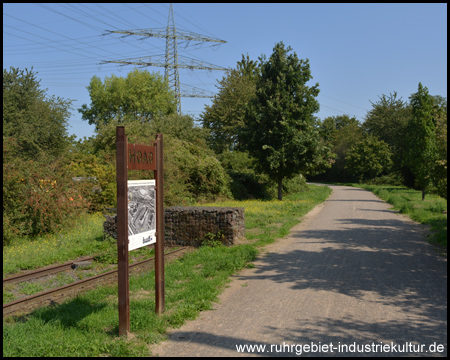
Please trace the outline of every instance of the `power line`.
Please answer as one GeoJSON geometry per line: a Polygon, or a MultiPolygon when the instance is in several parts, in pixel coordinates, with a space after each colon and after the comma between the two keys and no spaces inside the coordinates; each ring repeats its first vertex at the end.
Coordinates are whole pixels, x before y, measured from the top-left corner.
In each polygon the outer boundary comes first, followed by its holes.
{"type": "MultiPolygon", "coordinates": [[[[54,46],[47,43],[47,44],[34,40],[29,39],[19,35],[8,33],[12,36],[13,36],[37,43],[54,48],[60,51],[64,51],[70,53],[80,56],[79,54],[67,49],[63,48],[59,48],[54,46]]],[[[10,27],[24,33],[29,34],[48,41],[49,39],[32,33],[16,28],[10,25],[8,26],[10,27]]],[[[94,59],[96,58],[89,56],[87,56],[84,54],[81,55],[82,56],[86,58],[94,59]]]]}
{"type": "MultiPolygon", "coordinates": [[[[16,17],[12,15],[8,15],[11,17],[17,20],[22,22],[27,23],[27,24],[43,30],[50,33],[55,34],[68,40],[74,41],[80,44],[85,45],[85,43],[81,41],[77,40],[73,38],[67,37],[66,35],[44,28],[41,26],[33,24],[21,19],[16,17]]],[[[19,31],[21,31],[20,28],[19,31]]],[[[97,54],[97,55],[101,56],[98,54],[97,54]]]]}
{"type": "MultiPolygon", "coordinates": [[[[162,25],[165,25],[158,20],[153,19],[155,18],[150,17],[147,15],[145,15],[141,12],[136,10],[135,8],[131,7],[126,4],[123,4],[126,6],[131,10],[142,16],[146,18],[146,20],[150,19],[157,22],[158,23],[162,25]]],[[[142,5],[145,6],[147,5],[142,5]]]]}
{"type": "Polygon", "coordinates": [[[198,97],[211,97],[205,95],[205,92],[198,88],[192,93],[181,93],[179,75],[179,69],[223,70],[227,70],[226,68],[207,63],[196,59],[178,55],[178,40],[205,42],[225,43],[226,41],[216,38],[209,37],[192,32],[176,30],[172,4],[170,4],[168,21],[166,29],[154,29],[120,30],[107,30],[107,34],[122,34],[122,36],[141,36],[141,38],[151,37],[162,38],[166,40],[166,49],[164,58],[163,60],[162,55],[144,56],[136,58],[121,59],[115,60],[104,60],[100,64],[115,63],[123,65],[154,66],[166,68],[164,77],[170,87],[174,90],[177,107],[177,112],[181,115],[181,96],[198,97]]]}
{"type": "Polygon", "coordinates": [[[353,107],[358,108],[362,110],[368,110],[359,106],[354,105],[343,101],[335,98],[323,95],[320,96],[322,96],[329,99],[339,102],[343,104],[348,105],[353,107]]]}
{"type": "MultiPolygon", "coordinates": [[[[8,31],[4,31],[4,58],[16,56],[24,56],[19,60],[27,63],[34,57],[33,66],[37,72],[44,75],[49,85],[73,86],[82,84],[73,79],[73,75],[79,75],[80,80],[86,74],[95,73],[104,74],[115,70],[104,63],[99,64],[98,56],[118,55],[112,47],[118,41],[105,39],[101,34],[104,30],[103,26],[108,26],[112,30],[120,30],[117,24],[129,25],[135,29],[140,26],[133,26],[132,22],[136,16],[127,20],[121,15],[126,12],[138,13],[147,19],[152,18],[132,4],[122,4],[120,10],[116,7],[107,9],[103,6],[92,4],[87,7],[82,7],[76,4],[68,3],[58,8],[54,8],[49,4],[36,4],[47,11],[55,14],[66,22],[75,22],[94,31],[100,35],[78,36],[63,31],[55,30],[51,26],[55,21],[47,21],[41,24],[36,24],[34,19],[42,19],[43,17],[33,17],[34,20],[22,19],[22,15],[5,13],[3,18],[8,20],[8,31]],[[71,59],[62,59],[64,53],[71,54],[71,59]],[[114,15],[110,10],[117,10],[123,12],[114,15]],[[11,20],[15,26],[9,26],[11,20]],[[54,53],[62,53],[59,57],[54,53]],[[37,55],[32,57],[27,55],[37,55]]],[[[178,51],[191,55],[190,50],[203,46],[216,46],[226,42],[193,32],[181,30],[175,26],[173,11],[165,27],[151,29],[162,39],[166,39],[166,49],[147,41],[146,46],[151,46],[160,56],[138,57],[141,52],[136,48],[142,48],[142,40],[157,36],[146,35],[137,37],[124,34],[118,39],[129,47],[136,47],[130,51],[125,50],[129,61],[141,62],[133,65],[145,67],[150,66],[156,66],[165,68],[164,76],[171,79],[172,84],[171,88],[175,89],[174,79],[179,70],[187,69],[194,70],[200,69],[207,70],[226,70],[226,68],[210,64],[193,56],[181,56],[178,51]],[[172,28],[174,35],[170,38],[162,36],[169,34],[172,28]],[[177,52],[176,57],[173,53],[176,46],[177,52]],[[155,63],[149,65],[150,59],[155,63]],[[177,61],[170,63],[168,59],[177,61]]],[[[181,113],[180,102],[180,97],[212,97],[212,92],[198,87],[206,84],[194,81],[193,85],[181,84],[178,77],[176,88],[179,92],[176,97],[177,101],[177,110],[181,113]]],[[[149,9],[156,14],[162,13],[148,5],[141,5],[142,10],[149,9]]],[[[153,17],[153,22],[158,26],[163,23],[153,17]]],[[[190,72],[197,77],[196,71],[190,72]]],[[[185,17],[177,12],[177,16],[185,17]]]]}
{"type": "MultiPolygon", "coordinates": [[[[128,21],[129,20],[124,19],[116,14],[112,12],[106,7],[103,6],[99,4],[95,5],[113,16],[115,18],[119,20],[119,22],[121,22],[127,26],[133,26],[133,24],[128,21]]],[[[111,19],[113,18],[111,17],[110,17],[111,19]]],[[[115,21],[117,21],[116,19],[115,21]]]]}
{"type": "Polygon", "coordinates": [[[76,22],[77,22],[97,31],[102,30],[100,29],[82,21],[60,12],[56,10],[46,6],[42,4],[37,4],[40,6],[48,10],[49,11],[53,12],[62,16],[70,19],[76,22]]]}

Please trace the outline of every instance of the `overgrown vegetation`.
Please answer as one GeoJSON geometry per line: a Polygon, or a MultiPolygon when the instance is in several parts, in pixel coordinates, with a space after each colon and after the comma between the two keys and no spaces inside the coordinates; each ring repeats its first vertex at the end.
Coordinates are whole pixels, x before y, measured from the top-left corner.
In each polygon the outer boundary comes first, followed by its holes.
{"type": "MultiPolygon", "coordinates": [[[[46,94],[33,70],[10,69],[3,72],[3,272],[7,274],[97,253],[100,261],[111,264],[117,259],[115,242],[103,238],[101,210],[116,207],[115,160],[115,128],[124,124],[129,142],[150,144],[158,132],[164,134],[165,206],[199,204],[245,207],[247,243],[230,248],[219,245],[221,233],[206,235],[201,248],[166,267],[166,312],[161,318],[154,315],[153,276],[133,276],[131,282],[131,324],[135,339],[128,341],[117,337],[117,287],[106,287],[91,291],[59,306],[41,309],[24,318],[4,321],[3,356],[149,356],[147,344],[162,340],[167,328],[180,326],[186,319],[192,319],[202,310],[209,308],[232,274],[253,260],[259,247],[287,234],[303,215],[329,195],[329,188],[306,185],[306,179],[341,181],[367,181],[376,194],[416,220],[431,225],[435,232],[434,241],[446,247],[446,213],[447,183],[447,100],[439,96],[431,96],[421,82],[409,103],[397,98],[396,93],[381,96],[373,105],[362,124],[348,115],[332,116],[321,121],[313,115],[318,109],[318,85],[306,85],[311,78],[308,59],[300,59],[279,41],[268,60],[264,54],[256,61],[244,56],[219,82],[218,93],[201,117],[202,127],[197,126],[192,117],[176,114],[175,96],[161,77],[146,71],[134,70],[124,78],[113,76],[102,80],[94,75],[88,87],[92,103],[82,105],[78,110],[86,121],[96,126],[95,135],[78,141],[67,133],[67,122],[72,101],[46,94]]],[[[153,171],[130,171],[129,179],[153,178],[153,171]]],[[[35,292],[37,288],[30,285],[24,292],[35,292]]],[[[5,302],[12,297],[6,293],[5,302]]]]}
{"type": "MultiPolygon", "coordinates": [[[[92,102],[90,107],[84,106],[80,109],[85,119],[96,125],[96,134],[90,138],[76,141],[67,135],[66,127],[69,113],[70,101],[48,96],[40,87],[36,74],[32,71],[11,68],[10,72],[4,69],[3,86],[4,118],[3,141],[3,186],[4,246],[28,239],[32,241],[42,235],[56,233],[84,212],[92,213],[116,206],[115,159],[115,126],[125,124],[129,142],[152,143],[156,133],[163,133],[165,144],[165,205],[191,204],[199,200],[204,201],[232,196],[229,189],[229,178],[213,151],[208,147],[205,130],[195,126],[192,117],[174,114],[173,96],[160,78],[145,72],[134,71],[126,78],[106,78],[104,84],[95,76],[90,85],[92,102]],[[154,100],[150,109],[144,106],[151,94],[154,100]],[[43,128],[46,132],[45,136],[41,134],[43,128]]],[[[153,171],[144,172],[130,172],[130,178],[153,178],[153,171]]]]}
{"type": "MultiPolygon", "coordinates": [[[[307,85],[312,78],[308,59],[299,59],[293,49],[279,41],[268,59],[263,53],[256,61],[243,54],[235,69],[230,69],[219,82],[217,95],[201,116],[201,127],[189,116],[176,114],[175,97],[162,78],[147,71],[133,70],[125,77],[93,77],[88,87],[92,103],[83,105],[78,110],[86,121],[97,126],[94,136],[77,141],[67,134],[67,123],[71,102],[46,93],[40,86],[36,73],[32,70],[4,69],[3,84],[4,123],[3,134],[3,211],[4,245],[50,233],[56,233],[82,213],[93,213],[116,207],[115,160],[115,129],[117,125],[125,125],[129,142],[150,144],[157,133],[164,133],[165,148],[165,205],[186,205],[218,199],[281,199],[286,192],[305,188],[305,179],[327,181],[362,181],[380,184],[402,185],[422,190],[422,195],[434,193],[447,198],[447,102],[445,98],[430,95],[426,87],[420,84],[416,93],[411,95],[409,103],[398,98],[396,93],[381,96],[373,105],[362,124],[348,115],[332,116],[321,121],[316,118],[318,85],[307,85]]],[[[154,177],[152,171],[142,172],[130,171],[130,179],[154,177]]]]}
{"type": "Polygon", "coordinates": [[[403,186],[381,185],[358,184],[358,186],[371,191],[385,201],[393,205],[395,209],[411,218],[412,220],[431,226],[431,232],[430,241],[438,245],[446,251],[447,247],[447,200],[436,195],[432,194],[428,195],[426,199],[422,201],[422,195],[421,191],[410,189],[403,186]]]}
{"type": "Polygon", "coordinates": [[[426,87],[419,83],[417,93],[411,94],[409,103],[399,98],[395,92],[388,95],[382,95],[377,102],[373,103],[362,124],[347,115],[328,117],[321,122],[321,134],[331,147],[336,156],[335,162],[330,169],[314,178],[314,180],[337,182],[368,181],[380,184],[402,185],[422,191],[422,195],[433,193],[447,199],[447,100],[439,95],[431,96],[426,87]]]}
{"type": "Polygon", "coordinates": [[[200,311],[209,309],[229,280],[230,275],[250,264],[257,254],[259,247],[287,234],[292,226],[298,223],[301,217],[319,203],[325,200],[331,192],[329,188],[321,186],[308,186],[307,190],[299,193],[287,195],[283,201],[274,200],[268,201],[257,200],[231,201],[207,204],[213,206],[243,206],[246,217],[246,235],[248,243],[229,247],[218,245],[216,240],[221,234],[211,234],[205,237],[205,244],[195,251],[184,255],[182,258],[165,266],[165,311],[162,316],[155,316],[154,273],[130,276],[130,322],[133,339],[118,338],[117,286],[102,287],[79,295],[75,298],[60,305],[40,309],[27,316],[20,318],[9,318],[3,321],[3,356],[150,356],[148,345],[165,339],[167,329],[181,326],[186,320],[195,318],[200,311]]]}
{"type": "Polygon", "coordinates": [[[11,244],[3,247],[3,276],[23,270],[33,269],[57,263],[62,263],[82,256],[93,255],[99,253],[103,253],[116,244],[113,242],[103,241],[103,227],[104,217],[100,214],[85,214],[77,218],[73,218],[71,224],[65,229],[53,234],[44,234],[37,237],[32,241],[26,238],[18,239],[11,244]]]}
{"type": "Polygon", "coordinates": [[[3,70],[3,213],[4,245],[12,243],[13,239],[56,231],[64,225],[65,221],[79,214],[88,204],[85,197],[86,190],[71,183],[71,176],[66,159],[71,156],[69,151],[72,138],[67,135],[66,127],[70,101],[47,95],[40,87],[34,71],[12,69],[9,71],[3,70]]]}

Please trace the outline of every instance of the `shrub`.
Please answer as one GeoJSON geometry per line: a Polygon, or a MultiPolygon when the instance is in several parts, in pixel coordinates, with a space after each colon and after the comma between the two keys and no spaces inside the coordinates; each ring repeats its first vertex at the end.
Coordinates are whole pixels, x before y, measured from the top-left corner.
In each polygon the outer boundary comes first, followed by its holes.
{"type": "MultiPolygon", "coordinates": [[[[212,150],[208,148],[204,136],[204,130],[194,127],[193,120],[185,116],[172,115],[146,123],[135,121],[124,124],[129,143],[150,144],[154,141],[156,133],[164,133],[164,202],[167,206],[192,204],[197,201],[208,200],[213,200],[217,198],[231,196],[229,189],[229,180],[222,166],[215,156],[212,150]]],[[[118,122],[112,121],[107,124],[99,127],[98,133],[93,141],[94,153],[114,155],[115,151],[115,133],[118,122]]],[[[153,171],[132,171],[128,173],[130,179],[153,179],[153,171]]]]}
{"type": "Polygon", "coordinates": [[[205,234],[201,242],[201,246],[217,247],[222,246],[223,246],[223,241],[225,237],[223,233],[220,231],[216,233],[212,233],[208,232],[209,233],[205,234]]]}
{"type": "Polygon", "coordinates": [[[352,146],[348,152],[345,158],[346,163],[345,167],[358,177],[360,181],[371,179],[383,174],[390,170],[392,163],[391,159],[392,155],[388,145],[383,141],[374,136],[368,136],[352,146]]]}
{"type": "Polygon", "coordinates": [[[220,163],[215,157],[212,151],[201,146],[171,137],[167,137],[165,149],[165,185],[167,185],[165,193],[166,202],[169,206],[181,203],[187,204],[193,201],[209,200],[221,197],[229,197],[228,180],[226,173],[220,163]]]}
{"type": "Polygon", "coordinates": [[[116,195],[117,191],[116,184],[116,172],[114,160],[112,157],[108,157],[102,154],[97,155],[77,153],[72,159],[69,165],[70,173],[75,177],[86,177],[95,178],[95,180],[90,181],[84,185],[86,190],[85,194],[90,204],[89,210],[93,212],[97,211],[101,211],[106,207],[116,207],[116,195]]]}
{"type": "Polygon", "coordinates": [[[85,197],[83,188],[74,184],[61,159],[45,163],[41,160],[26,160],[15,158],[3,163],[3,189],[4,243],[8,243],[14,238],[20,236],[33,236],[46,232],[53,232],[57,230],[70,219],[88,207],[88,202],[85,197]]]}
{"type": "Polygon", "coordinates": [[[446,159],[444,160],[437,160],[432,175],[433,182],[436,188],[436,193],[440,196],[446,199],[447,199],[447,161],[446,159]]]}
{"type": "Polygon", "coordinates": [[[230,188],[233,198],[240,200],[257,198],[264,199],[268,199],[274,197],[270,189],[270,182],[267,175],[257,173],[254,166],[255,159],[251,158],[247,152],[233,151],[226,151],[219,155],[219,158],[230,179],[230,188]]]}
{"type": "Polygon", "coordinates": [[[376,185],[391,185],[400,186],[404,185],[404,179],[401,173],[399,172],[393,172],[386,175],[377,177],[373,179],[366,182],[367,184],[376,185]]]}

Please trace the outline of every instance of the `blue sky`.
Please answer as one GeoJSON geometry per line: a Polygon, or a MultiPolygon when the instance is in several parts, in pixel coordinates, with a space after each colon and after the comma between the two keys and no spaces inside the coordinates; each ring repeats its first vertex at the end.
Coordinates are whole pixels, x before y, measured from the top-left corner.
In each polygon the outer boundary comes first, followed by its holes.
{"type": "MultiPolygon", "coordinates": [[[[232,69],[245,53],[255,60],[264,53],[269,58],[276,43],[282,41],[293,49],[301,59],[309,58],[313,78],[310,84],[319,83],[320,118],[343,114],[354,116],[361,121],[381,95],[396,91],[405,101],[416,91],[419,82],[428,87],[430,94],[447,97],[447,3],[355,4],[315,4],[289,3],[283,4],[259,3],[173,3],[175,23],[178,30],[187,31],[225,40],[225,44],[214,46],[209,43],[200,46],[194,42],[178,44],[178,54],[232,69]]],[[[68,132],[80,138],[92,136],[95,129],[82,119],[77,110],[83,104],[90,104],[89,94],[86,88],[92,76],[126,76],[134,67],[111,64],[100,65],[100,61],[163,54],[165,50],[165,39],[149,38],[141,40],[135,36],[103,35],[106,30],[119,30],[164,28],[168,23],[169,3],[48,3],[40,4],[10,3],[3,5],[3,67],[34,68],[47,94],[74,100],[70,118],[68,132]]],[[[179,70],[182,90],[192,86],[213,94],[217,92],[217,83],[224,75],[223,71],[179,70]]],[[[181,98],[182,113],[189,114],[198,119],[205,106],[211,104],[210,98],[181,98]]],[[[164,74],[164,68],[148,66],[149,71],[164,74]]]]}

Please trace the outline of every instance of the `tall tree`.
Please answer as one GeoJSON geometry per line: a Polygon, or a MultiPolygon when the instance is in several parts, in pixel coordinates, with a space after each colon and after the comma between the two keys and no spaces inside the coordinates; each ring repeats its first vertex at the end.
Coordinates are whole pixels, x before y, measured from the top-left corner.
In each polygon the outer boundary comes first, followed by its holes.
{"type": "Polygon", "coordinates": [[[414,175],[416,187],[422,191],[422,200],[424,200],[426,192],[431,182],[431,176],[437,159],[436,132],[435,121],[433,117],[433,97],[428,93],[428,89],[419,82],[418,91],[410,96],[410,101],[412,112],[412,116],[408,124],[406,137],[409,145],[407,151],[405,160],[407,165],[414,175]]]}
{"type": "Polygon", "coordinates": [[[397,92],[393,92],[388,95],[383,94],[377,102],[371,102],[372,108],[367,114],[363,126],[364,131],[371,135],[376,136],[388,144],[393,156],[393,171],[400,171],[408,184],[411,184],[411,179],[410,171],[403,166],[403,159],[405,155],[405,151],[409,145],[405,141],[404,135],[411,115],[411,108],[407,102],[397,96],[397,92]]]}
{"type": "Polygon", "coordinates": [[[436,139],[438,158],[436,161],[436,165],[432,176],[433,182],[437,189],[438,193],[441,197],[447,198],[447,99],[440,96],[433,96],[434,108],[434,117],[436,124],[436,139]]]}
{"type": "Polygon", "coordinates": [[[349,169],[358,179],[360,181],[373,179],[373,178],[389,171],[392,164],[391,159],[392,155],[388,145],[384,141],[380,140],[375,136],[369,135],[352,146],[346,155],[345,167],[349,169]]]}
{"type": "Polygon", "coordinates": [[[284,179],[311,168],[320,145],[319,135],[313,114],[319,110],[319,105],[316,99],[319,93],[318,84],[310,87],[306,83],[312,78],[308,59],[300,60],[295,52],[289,53],[292,49],[280,42],[275,45],[272,55],[267,61],[264,55],[260,57],[260,64],[261,72],[256,81],[256,95],[250,102],[245,123],[241,132],[241,138],[250,154],[258,160],[257,164],[260,170],[275,180],[278,185],[278,199],[282,201],[282,184],[284,179]]]}
{"type": "MultiPolygon", "coordinates": [[[[70,142],[67,132],[67,120],[69,116],[69,111],[72,101],[53,96],[48,96],[45,90],[40,87],[40,83],[35,72],[27,69],[23,70],[11,66],[10,70],[3,69],[3,138],[10,144],[15,144],[13,152],[21,158],[35,159],[41,155],[56,157],[64,151],[70,142]]],[[[13,151],[9,146],[8,151],[13,151]]]]}
{"type": "Polygon", "coordinates": [[[372,108],[367,114],[363,126],[364,129],[368,134],[376,136],[394,148],[400,146],[399,143],[401,137],[400,134],[404,133],[411,115],[408,104],[402,98],[398,98],[396,91],[388,95],[382,94],[377,102],[371,102],[372,108]]]}
{"type": "Polygon", "coordinates": [[[340,115],[325,118],[320,125],[321,136],[327,143],[336,157],[331,167],[322,177],[327,180],[336,181],[346,181],[355,179],[354,175],[346,165],[346,156],[351,147],[363,139],[363,131],[359,122],[355,117],[351,117],[348,115],[340,115]]]}
{"type": "Polygon", "coordinates": [[[249,56],[242,55],[242,59],[237,63],[237,67],[228,71],[224,77],[218,83],[218,93],[214,98],[211,106],[206,106],[202,116],[203,127],[210,130],[210,146],[214,149],[216,153],[220,153],[226,150],[233,150],[241,148],[241,142],[239,138],[239,129],[244,125],[246,109],[251,98],[255,96],[256,86],[256,79],[258,75],[258,65],[256,61],[250,60],[249,56]]]}
{"type": "Polygon", "coordinates": [[[159,74],[152,74],[147,71],[141,71],[136,69],[128,74],[126,78],[118,77],[113,75],[105,78],[104,83],[96,75],[92,78],[87,88],[89,92],[91,100],[90,106],[83,104],[79,111],[82,115],[83,119],[96,126],[96,129],[114,119],[122,124],[134,120],[138,120],[142,122],[148,122],[156,116],[167,115],[176,112],[176,107],[174,94],[170,90],[168,85],[159,74]]]}

